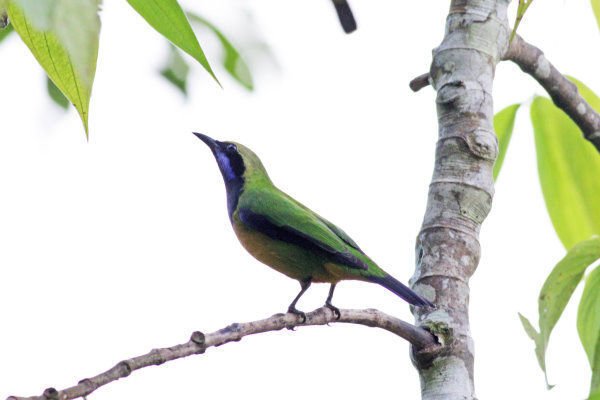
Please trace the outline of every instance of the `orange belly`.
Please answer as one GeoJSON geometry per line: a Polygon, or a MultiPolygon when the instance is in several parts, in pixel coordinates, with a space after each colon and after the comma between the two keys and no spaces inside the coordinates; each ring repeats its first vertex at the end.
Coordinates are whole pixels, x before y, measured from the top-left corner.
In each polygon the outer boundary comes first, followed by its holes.
{"type": "Polygon", "coordinates": [[[341,279],[330,272],[332,269],[322,255],[316,254],[295,244],[285,242],[273,239],[256,231],[248,229],[240,223],[234,223],[233,228],[240,242],[247,251],[255,258],[268,266],[285,275],[293,279],[300,280],[305,280],[309,278],[314,282],[321,282],[336,283],[341,279]]]}

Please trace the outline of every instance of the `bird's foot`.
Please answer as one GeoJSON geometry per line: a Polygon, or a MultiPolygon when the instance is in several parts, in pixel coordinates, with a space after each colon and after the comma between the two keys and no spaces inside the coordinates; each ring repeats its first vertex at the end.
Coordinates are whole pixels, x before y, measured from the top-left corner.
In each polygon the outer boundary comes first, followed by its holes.
{"type": "Polygon", "coordinates": [[[332,311],[334,315],[336,320],[339,320],[341,316],[340,310],[336,307],[331,304],[330,302],[326,302],[324,306],[332,311]]]}
{"type": "Polygon", "coordinates": [[[288,313],[292,313],[293,314],[298,315],[302,318],[301,323],[305,323],[306,321],[306,314],[303,312],[299,310],[294,307],[290,306],[288,309],[288,313]]]}

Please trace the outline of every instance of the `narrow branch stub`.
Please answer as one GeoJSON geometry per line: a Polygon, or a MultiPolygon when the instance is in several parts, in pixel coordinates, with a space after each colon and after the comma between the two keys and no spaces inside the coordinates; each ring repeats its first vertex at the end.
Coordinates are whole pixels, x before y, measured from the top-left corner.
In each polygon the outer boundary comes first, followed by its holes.
{"type": "Polygon", "coordinates": [[[576,123],[583,133],[584,137],[594,145],[600,153],[600,114],[581,96],[576,86],[557,70],[540,49],[528,43],[517,34],[503,58],[509,60],[517,64],[524,72],[532,76],[548,93],[557,107],[561,109],[576,123]]]}
{"type": "Polygon", "coordinates": [[[470,334],[468,313],[469,293],[469,280],[476,269],[480,258],[479,231],[491,208],[494,191],[492,170],[498,151],[498,144],[493,128],[492,86],[495,66],[508,46],[509,31],[506,16],[507,0],[453,0],[446,24],[446,34],[440,46],[435,49],[430,73],[432,86],[437,90],[437,105],[439,132],[434,170],[423,224],[416,243],[417,265],[412,281],[413,287],[437,305],[437,310],[415,310],[416,324],[433,333],[444,348],[433,353],[419,351],[413,353],[413,359],[419,371],[423,400],[475,400],[473,372],[473,342],[470,334]]]}

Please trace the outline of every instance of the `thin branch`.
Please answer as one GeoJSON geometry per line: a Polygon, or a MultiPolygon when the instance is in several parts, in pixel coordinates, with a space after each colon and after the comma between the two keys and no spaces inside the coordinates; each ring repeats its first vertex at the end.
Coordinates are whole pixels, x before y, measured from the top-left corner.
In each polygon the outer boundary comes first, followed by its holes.
{"type": "Polygon", "coordinates": [[[510,60],[517,64],[523,71],[531,75],[548,93],[557,107],[561,108],[579,127],[583,133],[585,138],[591,142],[600,153],[600,116],[579,93],[577,87],[555,68],[547,59],[540,49],[528,43],[518,35],[516,35],[503,59],[510,60]]]}
{"type": "Polygon", "coordinates": [[[429,72],[427,72],[416,77],[410,81],[409,86],[413,92],[417,92],[423,88],[429,86],[430,84],[430,76],[429,72]]]}
{"type": "Polygon", "coordinates": [[[293,314],[278,314],[266,319],[244,323],[235,323],[212,333],[206,334],[199,332],[194,332],[188,342],[171,347],[155,349],[146,354],[121,361],[110,369],[92,378],[83,379],[75,386],[59,391],[53,388],[46,389],[42,395],[30,397],[11,396],[6,400],[68,400],[87,396],[99,388],[112,382],[130,375],[132,371],[155,365],[160,365],[166,362],[197,354],[202,354],[210,347],[216,347],[234,341],[239,341],[246,336],[266,332],[280,330],[284,328],[291,329],[302,326],[322,325],[334,322],[357,324],[384,329],[405,339],[411,343],[417,351],[426,351],[431,352],[441,348],[434,335],[426,330],[374,309],[356,310],[340,310],[341,316],[337,321],[332,311],[327,308],[320,308],[306,314],[306,320],[303,324],[300,317],[293,314]]]}

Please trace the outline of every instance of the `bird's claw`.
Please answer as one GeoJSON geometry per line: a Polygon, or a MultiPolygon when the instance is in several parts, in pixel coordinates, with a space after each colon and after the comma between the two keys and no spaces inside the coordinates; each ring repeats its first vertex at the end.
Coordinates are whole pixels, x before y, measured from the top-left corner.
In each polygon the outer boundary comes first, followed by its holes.
{"type": "Polygon", "coordinates": [[[288,309],[288,313],[291,313],[300,316],[302,320],[301,321],[300,323],[305,323],[307,318],[305,313],[299,310],[294,307],[289,307],[288,309]]]}
{"type": "Polygon", "coordinates": [[[339,309],[331,304],[330,302],[326,302],[325,305],[325,307],[331,310],[334,315],[336,320],[339,320],[341,317],[341,313],[339,309]]]}

